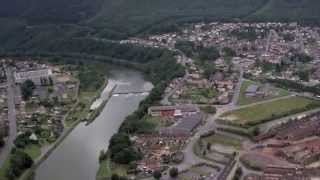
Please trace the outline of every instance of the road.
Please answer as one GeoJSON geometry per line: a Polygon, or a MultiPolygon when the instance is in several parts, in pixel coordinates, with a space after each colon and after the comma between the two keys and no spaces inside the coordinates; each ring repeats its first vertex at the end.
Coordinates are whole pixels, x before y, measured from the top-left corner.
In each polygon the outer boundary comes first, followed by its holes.
{"type": "Polygon", "coordinates": [[[0,166],[1,168],[3,164],[10,153],[11,150],[14,145],[14,141],[16,137],[17,133],[16,115],[15,104],[15,93],[14,95],[15,90],[15,86],[12,68],[11,67],[7,67],[6,69],[7,81],[8,85],[7,88],[7,92],[8,111],[9,131],[9,135],[7,139],[6,138],[6,143],[0,153],[0,166]]]}
{"type": "MultiPolygon", "coordinates": [[[[172,104],[169,100],[170,97],[179,89],[183,86],[189,75],[189,73],[188,68],[185,68],[185,74],[184,76],[179,83],[179,84],[174,87],[176,88],[173,88],[170,92],[166,93],[160,103],[163,105],[172,105],[172,104]]],[[[187,58],[186,56],[182,51],[175,49],[173,50],[177,52],[182,56],[182,58],[185,62],[187,58]]],[[[168,46],[167,48],[169,48],[168,46]]]]}
{"type": "Polygon", "coordinates": [[[239,72],[240,73],[239,76],[238,82],[235,88],[234,95],[232,99],[232,103],[231,103],[233,107],[236,106],[238,100],[240,95],[241,85],[242,84],[244,71],[242,67],[240,66],[238,66],[239,72]]]}

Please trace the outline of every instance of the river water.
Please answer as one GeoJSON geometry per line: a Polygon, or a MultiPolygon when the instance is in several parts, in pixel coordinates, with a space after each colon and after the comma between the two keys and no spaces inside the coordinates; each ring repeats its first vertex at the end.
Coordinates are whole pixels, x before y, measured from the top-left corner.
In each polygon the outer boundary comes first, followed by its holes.
{"type": "MultiPolygon", "coordinates": [[[[107,149],[110,137],[119,130],[118,129],[125,118],[127,116],[135,110],[136,110],[141,100],[142,100],[148,95],[145,93],[141,94],[122,94],[114,95],[111,97],[101,113],[90,125],[86,126],[85,123],[80,123],[48,158],[37,168],[36,173],[35,180],[95,180],[96,173],[98,169],[98,159],[100,151],[107,149]]],[[[133,92],[148,91],[152,89],[152,84],[145,81],[140,73],[126,69],[119,69],[115,70],[112,70],[108,85],[103,92],[100,98],[104,99],[108,97],[110,90],[116,85],[115,93],[119,91],[133,92]]]]}

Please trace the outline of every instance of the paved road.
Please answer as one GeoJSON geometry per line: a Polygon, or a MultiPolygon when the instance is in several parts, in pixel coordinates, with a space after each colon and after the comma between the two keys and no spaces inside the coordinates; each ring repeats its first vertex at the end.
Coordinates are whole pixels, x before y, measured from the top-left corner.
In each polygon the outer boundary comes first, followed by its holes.
{"type": "Polygon", "coordinates": [[[3,149],[1,150],[0,155],[0,167],[1,167],[8,156],[11,150],[14,145],[14,140],[17,134],[16,116],[15,103],[15,96],[14,92],[15,86],[13,74],[12,69],[9,67],[7,67],[6,70],[8,84],[7,91],[8,112],[9,130],[9,135],[7,139],[6,138],[6,143],[3,149]]]}
{"type": "Polygon", "coordinates": [[[232,106],[236,106],[238,100],[240,95],[241,85],[242,84],[244,71],[242,67],[240,66],[238,66],[240,73],[239,77],[238,82],[235,89],[233,98],[232,99],[232,103],[231,101],[232,106]]]}
{"type": "MultiPolygon", "coordinates": [[[[185,74],[181,81],[180,81],[178,85],[176,85],[176,87],[169,92],[165,94],[163,98],[160,103],[163,105],[172,105],[172,102],[169,101],[169,98],[179,89],[185,84],[185,82],[187,79],[189,75],[189,73],[188,68],[184,68],[187,70],[185,70],[185,74]]],[[[185,54],[181,51],[176,49],[173,50],[177,52],[183,57],[181,58],[185,61],[187,58],[185,54]]],[[[168,46],[167,48],[169,48],[168,46]]]]}

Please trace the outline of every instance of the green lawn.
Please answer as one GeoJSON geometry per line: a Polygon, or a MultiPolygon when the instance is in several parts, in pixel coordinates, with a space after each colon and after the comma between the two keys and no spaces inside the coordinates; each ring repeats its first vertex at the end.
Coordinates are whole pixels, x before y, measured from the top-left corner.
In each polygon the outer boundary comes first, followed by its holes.
{"type": "Polygon", "coordinates": [[[261,85],[257,82],[256,82],[248,80],[244,80],[241,85],[240,93],[239,98],[237,104],[237,105],[242,106],[240,105],[245,105],[254,103],[262,101],[269,100],[275,98],[289,95],[289,92],[283,89],[275,88],[271,88],[274,90],[274,94],[271,95],[266,97],[249,97],[245,96],[245,92],[248,87],[248,86],[253,85],[261,85]]]}
{"type": "Polygon", "coordinates": [[[29,145],[22,150],[29,155],[33,160],[36,160],[41,154],[41,149],[39,145],[37,145],[31,144],[33,145],[29,145]]]}
{"type": "Polygon", "coordinates": [[[264,103],[248,107],[240,109],[226,113],[222,116],[223,119],[237,125],[254,125],[270,120],[282,117],[288,115],[305,111],[320,106],[319,101],[312,100],[307,98],[296,96],[298,97],[291,97],[284,99],[278,100],[271,102],[264,103]]]}
{"type": "Polygon", "coordinates": [[[4,161],[3,167],[0,168],[0,180],[9,180],[5,177],[6,175],[6,173],[10,165],[10,159],[9,161],[10,157],[8,157],[5,162],[4,161]]]}
{"type": "Polygon", "coordinates": [[[215,134],[213,135],[202,139],[207,143],[216,144],[221,144],[223,145],[235,147],[235,148],[240,149],[241,147],[241,141],[237,139],[226,136],[224,136],[219,134],[215,134]]]}
{"type": "Polygon", "coordinates": [[[192,100],[193,103],[197,103],[201,104],[203,103],[207,103],[213,98],[217,96],[217,91],[215,89],[209,88],[194,88],[190,87],[182,96],[183,98],[192,100]]]}
{"type": "Polygon", "coordinates": [[[96,179],[99,180],[101,180],[107,177],[111,177],[112,174],[110,164],[110,159],[109,159],[102,161],[100,164],[99,169],[97,173],[96,179]]]}

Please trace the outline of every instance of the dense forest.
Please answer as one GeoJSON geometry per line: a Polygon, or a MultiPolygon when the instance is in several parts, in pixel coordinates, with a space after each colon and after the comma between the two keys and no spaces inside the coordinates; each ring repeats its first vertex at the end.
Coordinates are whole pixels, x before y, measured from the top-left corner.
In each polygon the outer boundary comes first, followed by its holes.
{"type": "Polygon", "coordinates": [[[61,39],[69,38],[90,37],[109,39],[124,39],[130,36],[138,35],[146,33],[163,32],[177,30],[180,24],[188,22],[209,21],[219,20],[228,21],[237,21],[241,20],[250,21],[298,21],[302,23],[315,24],[320,22],[320,11],[316,8],[320,7],[320,1],[312,0],[199,0],[195,1],[185,0],[155,0],[151,1],[147,0],[72,0],[68,1],[58,0],[32,0],[28,1],[12,0],[3,0],[0,9],[0,50],[5,51],[9,49],[20,47],[28,49],[31,46],[50,46],[61,39]]]}

